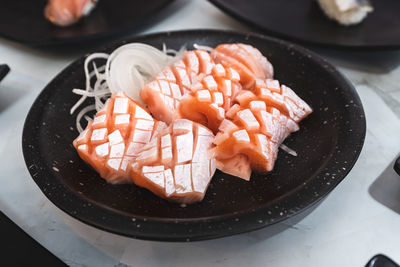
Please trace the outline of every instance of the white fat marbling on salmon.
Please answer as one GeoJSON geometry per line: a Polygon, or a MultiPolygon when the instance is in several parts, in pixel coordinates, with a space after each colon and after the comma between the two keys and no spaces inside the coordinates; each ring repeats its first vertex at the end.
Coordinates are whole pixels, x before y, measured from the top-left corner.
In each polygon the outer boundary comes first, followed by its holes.
{"type": "Polygon", "coordinates": [[[102,141],[106,139],[107,133],[107,128],[100,128],[102,129],[97,129],[93,130],[92,134],[91,139],[92,142],[97,141],[102,141]]]}
{"type": "Polygon", "coordinates": [[[208,160],[204,160],[206,161],[196,162],[192,163],[192,168],[193,186],[193,190],[199,192],[204,193],[208,185],[209,180],[208,178],[210,173],[209,168],[210,168],[210,164],[208,160]]]}
{"type": "Polygon", "coordinates": [[[127,113],[128,111],[128,99],[124,97],[123,98],[119,97],[117,98],[116,98],[114,102],[114,106],[113,113],[116,114],[127,113]]]}
{"type": "Polygon", "coordinates": [[[178,163],[182,163],[188,161],[192,159],[193,151],[193,134],[194,133],[190,132],[189,133],[176,136],[176,149],[175,153],[176,157],[176,162],[178,163]]]}
{"type": "Polygon", "coordinates": [[[173,175],[171,169],[168,169],[164,171],[165,183],[165,192],[167,196],[168,196],[174,193],[175,191],[175,184],[173,175]]]}
{"type": "Polygon", "coordinates": [[[191,180],[191,164],[183,164],[181,165],[176,165],[174,169],[174,174],[176,190],[177,193],[185,193],[190,192],[192,191],[191,180]]]}
{"type": "Polygon", "coordinates": [[[106,127],[105,123],[106,121],[106,117],[107,117],[105,113],[104,115],[96,116],[94,117],[93,124],[91,125],[98,127],[106,127]]]}
{"type": "Polygon", "coordinates": [[[161,138],[161,146],[162,148],[166,147],[170,147],[172,143],[171,140],[171,136],[170,134],[166,134],[167,135],[163,135],[161,138]]]}
{"type": "Polygon", "coordinates": [[[151,173],[144,173],[142,174],[152,182],[155,184],[156,184],[161,187],[164,187],[164,171],[159,171],[161,172],[151,173]]]}
{"type": "Polygon", "coordinates": [[[152,132],[150,131],[146,131],[138,129],[135,129],[133,134],[133,138],[132,140],[133,142],[142,143],[148,143],[150,140],[152,132]]]}
{"type": "Polygon", "coordinates": [[[220,92],[214,92],[213,95],[214,103],[220,106],[221,104],[222,106],[224,102],[223,98],[223,94],[220,92]]]}
{"type": "Polygon", "coordinates": [[[104,157],[108,155],[109,153],[109,144],[108,142],[103,144],[102,144],[98,146],[95,148],[96,154],[100,157],[104,157]]]}
{"type": "Polygon", "coordinates": [[[122,137],[122,136],[119,130],[117,130],[108,135],[108,139],[110,143],[111,147],[112,146],[119,143],[123,142],[125,140],[122,137]]]}
{"type": "Polygon", "coordinates": [[[250,141],[249,135],[248,135],[247,131],[243,129],[244,130],[240,130],[233,133],[233,137],[239,142],[244,142],[249,143],[250,141]]]}
{"type": "Polygon", "coordinates": [[[134,156],[138,154],[139,150],[140,152],[141,150],[145,144],[141,143],[134,142],[130,142],[128,148],[126,152],[126,155],[130,156],[134,156]]]}
{"type": "Polygon", "coordinates": [[[137,129],[149,131],[152,131],[154,127],[154,121],[139,119],[136,121],[135,128],[137,129]]]}
{"type": "Polygon", "coordinates": [[[164,167],[163,165],[159,165],[157,166],[143,166],[142,171],[145,173],[154,173],[162,171],[164,171],[164,167]]]}
{"type": "Polygon", "coordinates": [[[238,112],[237,115],[240,120],[248,131],[256,130],[259,129],[260,126],[257,120],[253,114],[249,109],[245,109],[238,112]]]}
{"type": "Polygon", "coordinates": [[[82,145],[78,146],[78,149],[82,151],[87,151],[88,150],[88,146],[85,144],[86,145],[82,145]]]}
{"type": "Polygon", "coordinates": [[[259,110],[266,110],[266,106],[265,102],[261,101],[251,101],[250,104],[250,108],[253,112],[259,110]]]}
{"type": "Polygon", "coordinates": [[[115,124],[118,125],[125,124],[129,124],[130,120],[130,116],[129,114],[126,114],[122,115],[117,115],[115,118],[115,124]]]}
{"type": "Polygon", "coordinates": [[[201,102],[211,102],[211,96],[209,91],[207,90],[200,90],[196,92],[198,100],[201,102]]]}
{"type": "Polygon", "coordinates": [[[214,78],[212,78],[214,77],[210,75],[205,77],[204,76],[203,82],[204,86],[208,89],[212,91],[216,91],[218,89],[218,85],[214,78]]]}
{"type": "Polygon", "coordinates": [[[124,143],[118,143],[120,144],[113,145],[111,146],[110,153],[110,158],[122,158],[124,155],[125,150],[125,146],[124,143]]]}
{"type": "Polygon", "coordinates": [[[135,113],[135,118],[138,119],[143,119],[150,120],[152,121],[153,119],[149,113],[142,108],[138,106],[136,106],[135,113]]]}
{"type": "Polygon", "coordinates": [[[122,159],[110,159],[107,161],[107,165],[111,168],[117,171],[118,171],[121,164],[122,159]]]}

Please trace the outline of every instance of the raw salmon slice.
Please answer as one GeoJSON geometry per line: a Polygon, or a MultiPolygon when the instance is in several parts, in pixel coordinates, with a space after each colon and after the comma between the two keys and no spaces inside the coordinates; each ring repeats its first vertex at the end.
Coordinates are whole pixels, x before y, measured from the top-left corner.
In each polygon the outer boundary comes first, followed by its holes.
{"type": "Polygon", "coordinates": [[[217,132],[220,124],[225,117],[225,112],[230,109],[231,106],[234,99],[241,89],[239,74],[232,68],[225,68],[220,64],[216,64],[213,68],[211,74],[203,77],[197,84],[192,87],[192,92],[183,97],[178,108],[180,117],[194,121],[206,126],[215,133],[217,132]]]}
{"type": "MultiPolygon", "coordinates": [[[[252,91],[246,91],[244,90],[239,93],[235,100],[237,102],[242,106],[247,106],[253,101],[260,101],[264,102],[267,107],[273,107],[277,108],[280,112],[286,115],[296,122],[299,122],[307,116],[312,113],[312,108],[303,100],[291,89],[284,85],[280,85],[279,80],[265,79],[267,80],[256,79],[254,87],[252,91]]],[[[234,115],[234,111],[230,111],[232,117],[234,115]]]]}
{"type": "Polygon", "coordinates": [[[148,84],[141,90],[140,95],[141,98],[148,108],[155,119],[166,122],[168,124],[177,118],[176,111],[182,97],[183,96],[191,92],[192,85],[198,81],[199,74],[208,75],[211,73],[214,63],[209,54],[209,53],[203,50],[194,50],[185,52],[182,59],[171,66],[165,68],[161,73],[157,75],[153,81],[148,84]]]}
{"type": "Polygon", "coordinates": [[[89,123],[85,130],[72,142],[81,158],[89,164],[106,180],[110,183],[130,183],[132,180],[128,172],[128,167],[130,162],[137,158],[137,154],[145,144],[149,142],[154,134],[167,128],[165,123],[155,121],[144,107],[134,101],[121,92],[119,93],[114,93],[110,99],[108,99],[103,109],[96,114],[93,121],[89,123]]]}
{"type": "Polygon", "coordinates": [[[44,12],[47,19],[53,23],[60,26],[67,26],[74,23],[79,20],[82,16],[87,15],[95,5],[96,0],[49,0],[44,12]]]}
{"type": "Polygon", "coordinates": [[[244,89],[249,89],[253,88],[256,78],[262,79],[273,78],[273,67],[271,63],[263,56],[259,50],[249,45],[238,43],[240,44],[222,44],[217,46],[211,53],[211,57],[214,59],[215,63],[219,63],[227,67],[230,67],[236,70],[240,75],[241,79],[241,83],[244,89]]]}
{"type": "Polygon", "coordinates": [[[146,188],[155,194],[165,199],[182,203],[191,203],[199,201],[203,199],[210,181],[216,169],[216,164],[215,159],[210,157],[209,153],[214,137],[213,133],[205,127],[197,123],[184,119],[177,119],[166,129],[156,134],[152,140],[144,146],[136,159],[131,166],[131,175],[135,184],[142,187],[146,188]]]}
{"type": "Polygon", "coordinates": [[[299,97],[289,88],[281,84],[276,80],[266,79],[268,80],[256,80],[255,90],[251,91],[247,90],[241,90],[235,99],[235,103],[226,113],[226,118],[220,125],[219,130],[214,142],[216,145],[214,152],[217,162],[217,166],[220,170],[248,180],[250,176],[250,169],[265,172],[272,171],[277,155],[279,146],[289,134],[299,129],[298,123],[313,111],[311,107],[299,97]]]}

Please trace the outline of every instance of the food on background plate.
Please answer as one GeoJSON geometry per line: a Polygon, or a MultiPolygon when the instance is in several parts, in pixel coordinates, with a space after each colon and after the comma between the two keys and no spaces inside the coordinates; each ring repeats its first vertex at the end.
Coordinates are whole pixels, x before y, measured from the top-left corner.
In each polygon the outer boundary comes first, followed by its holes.
{"type": "Polygon", "coordinates": [[[56,25],[61,26],[68,26],[77,22],[84,16],[88,15],[95,6],[98,0],[49,0],[45,8],[44,13],[45,17],[51,22],[56,25]]]}
{"type": "Polygon", "coordinates": [[[368,0],[318,0],[319,5],[326,16],[336,21],[340,24],[348,26],[348,25],[352,25],[357,24],[363,21],[369,13],[373,11],[373,8],[368,0]]]}
{"type": "MultiPolygon", "coordinates": [[[[77,116],[77,128],[81,133],[74,143],[79,155],[110,183],[134,183],[151,191],[162,198],[181,203],[190,203],[201,201],[216,169],[246,180],[250,179],[251,171],[268,172],[272,170],[281,144],[290,133],[299,130],[298,123],[312,112],[312,108],[289,88],[272,79],[274,67],[255,47],[243,44],[223,44],[214,49],[197,45],[195,50],[180,52],[165,49],[161,51],[144,44],[128,44],[119,48],[110,55],[102,53],[92,54],[85,61],[86,90],[74,89],[73,92],[84,95],[73,108],[71,113],[88,97],[95,97],[95,104],[84,108],[77,116]],[[107,63],[99,68],[93,63],[93,71],[89,73],[89,63],[97,59],[107,59],[107,63]],[[84,113],[94,108],[97,112],[93,121],[84,113]],[[89,121],[84,132],[79,122],[83,116],[89,121]],[[116,65],[121,69],[121,73],[115,71],[116,65]],[[128,89],[117,88],[124,84],[128,89]],[[128,67],[130,71],[125,71],[123,67],[128,67]],[[145,106],[139,104],[140,99],[145,106]],[[92,78],[95,82],[92,88],[92,78]]],[[[285,151],[292,152],[286,146],[285,151]]]]}

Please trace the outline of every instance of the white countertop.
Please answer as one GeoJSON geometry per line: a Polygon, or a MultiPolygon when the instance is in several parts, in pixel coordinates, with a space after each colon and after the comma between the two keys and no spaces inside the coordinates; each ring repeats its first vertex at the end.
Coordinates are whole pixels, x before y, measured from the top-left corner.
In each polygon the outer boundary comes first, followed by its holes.
{"type": "MultiPolygon", "coordinates": [[[[76,58],[94,48],[84,48],[80,51],[62,53],[29,48],[0,38],[0,63],[8,63],[12,71],[0,84],[0,166],[1,170],[0,209],[30,235],[70,266],[199,266],[364,266],[373,255],[383,253],[400,263],[400,179],[392,169],[393,162],[400,151],[400,58],[400,52],[360,53],[340,52],[320,49],[315,50],[328,59],[354,83],[363,103],[367,120],[367,133],[364,147],[357,163],[346,178],[312,213],[296,224],[290,220],[272,227],[248,233],[220,239],[190,243],[170,243],[136,240],[105,232],[79,222],[54,206],[42,193],[30,177],[23,159],[21,143],[22,127],[29,108],[38,94],[55,75],[76,58]]],[[[195,28],[213,28],[249,31],[247,27],[227,16],[205,0],[177,0],[172,7],[178,10],[162,22],[143,32],[151,32],[195,28]]]]}

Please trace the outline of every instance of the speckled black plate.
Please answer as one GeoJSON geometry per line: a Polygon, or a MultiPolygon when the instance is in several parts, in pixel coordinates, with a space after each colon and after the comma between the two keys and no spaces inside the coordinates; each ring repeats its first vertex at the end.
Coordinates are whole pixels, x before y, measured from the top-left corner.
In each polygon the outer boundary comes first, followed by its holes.
{"type": "MultiPolygon", "coordinates": [[[[346,176],[356,161],[363,145],[366,125],[362,105],[354,88],[333,66],[317,55],[301,47],[276,39],[255,35],[249,35],[227,31],[195,30],[163,33],[137,37],[126,42],[142,42],[161,48],[164,41],[168,47],[177,49],[184,45],[191,49],[193,42],[214,47],[220,43],[241,42],[253,45],[269,58],[275,67],[276,78],[292,88],[314,108],[314,113],[301,123],[301,129],[284,142],[298,152],[298,157],[293,157],[281,151],[274,170],[267,174],[253,174],[250,183],[217,171],[202,202],[184,207],[159,198],[148,191],[133,185],[109,185],[80,158],[71,144],[78,134],[75,128],[75,116],[69,115],[69,110],[79,97],[71,93],[71,88],[82,88],[85,83],[83,68],[84,57],[77,60],[60,73],[43,91],[32,106],[25,123],[23,135],[23,150],[26,164],[34,180],[46,196],[57,206],[72,216],[86,223],[111,232],[143,239],[177,241],[210,239],[258,229],[291,217],[318,202],[346,176]]],[[[109,52],[124,43],[118,43],[102,50],[109,52]]]]}
{"type": "Polygon", "coordinates": [[[371,0],[374,9],[361,24],[347,27],[341,26],[337,23],[329,19],[325,16],[315,0],[286,0],[282,1],[272,0],[209,0],[215,5],[234,17],[255,27],[269,34],[292,41],[334,48],[364,50],[375,50],[400,49],[400,1],[396,0],[371,0]]]}
{"type": "Polygon", "coordinates": [[[100,0],[95,8],[91,13],[76,24],[66,27],[62,27],[56,26],[46,20],[43,14],[45,6],[48,0],[0,0],[0,36],[22,43],[30,45],[58,45],[85,42],[89,40],[96,40],[103,38],[125,34],[160,19],[156,14],[174,0],[148,0],[144,1],[126,0],[100,0]]]}

